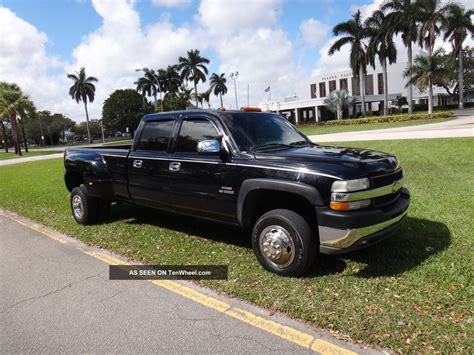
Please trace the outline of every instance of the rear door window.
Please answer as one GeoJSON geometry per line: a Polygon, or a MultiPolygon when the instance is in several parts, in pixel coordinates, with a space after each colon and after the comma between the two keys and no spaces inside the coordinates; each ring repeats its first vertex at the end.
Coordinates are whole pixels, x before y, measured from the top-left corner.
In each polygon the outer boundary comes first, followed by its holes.
{"type": "Polygon", "coordinates": [[[137,148],[140,150],[163,151],[167,151],[170,138],[173,130],[175,120],[161,120],[159,121],[155,121],[147,122],[144,127],[137,148]]]}

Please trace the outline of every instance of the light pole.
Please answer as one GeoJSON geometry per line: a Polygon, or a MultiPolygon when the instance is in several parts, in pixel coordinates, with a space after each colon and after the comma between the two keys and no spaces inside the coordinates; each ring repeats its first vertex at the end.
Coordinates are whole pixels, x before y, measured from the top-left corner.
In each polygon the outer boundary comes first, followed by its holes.
{"type": "Polygon", "coordinates": [[[238,72],[236,71],[237,72],[232,72],[230,75],[234,82],[235,99],[236,105],[236,109],[238,109],[238,101],[236,85],[236,81],[238,76],[238,72]]]}
{"type": "Polygon", "coordinates": [[[101,120],[103,119],[99,120],[101,126],[102,140],[104,144],[105,142],[105,137],[104,133],[103,120],[101,120]]]}
{"type": "MultiPolygon", "coordinates": [[[[154,73],[147,68],[138,69],[140,68],[134,70],[137,72],[142,71],[146,73],[150,73],[152,75],[156,82],[158,90],[160,94],[161,112],[163,112],[163,103],[162,94],[160,86],[159,79],[154,73]]],[[[156,110],[156,107],[155,108],[156,110]]]]}

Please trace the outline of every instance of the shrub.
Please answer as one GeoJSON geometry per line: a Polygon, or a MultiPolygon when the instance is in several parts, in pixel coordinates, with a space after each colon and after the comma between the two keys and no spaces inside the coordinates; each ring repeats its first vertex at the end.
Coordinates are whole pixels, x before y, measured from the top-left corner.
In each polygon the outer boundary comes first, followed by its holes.
{"type": "Polygon", "coordinates": [[[345,125],[362,124],[375,123],[394,122],[398,122],[416,120],[436,119],[441,118],[449,118],[453,116],[453,112],[449,111],[441,111],[439,112],[435,112],[430,115],[427,113],[415,113],[410,115],[408,114],[391,115],[383,116],[366,117],[354,119],[348,119],[328,121],[321,123],[323,125],[345,125]]]}

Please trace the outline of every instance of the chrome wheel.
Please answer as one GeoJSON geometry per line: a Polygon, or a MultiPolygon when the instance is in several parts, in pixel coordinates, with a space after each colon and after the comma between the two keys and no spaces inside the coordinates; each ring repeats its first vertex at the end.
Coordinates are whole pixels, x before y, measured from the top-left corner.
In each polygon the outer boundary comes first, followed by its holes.
{"type": "Polygon", "coordinates": [[[72,207],[74,215],[76,218],[77,219],[82,219],[84,211],[83,210],[83,204],[82,199],[79,195],[75,195],[72,200],[72,207]]]}
{"type": "Polygon", "coordinates": [[[293,241],[288,231],[283,227],[276,225],[272,225],[267,227],[260,233],[259,242],[260,249],[262,254],[267,261],[278,268],[285,268],[293,262],[295,255],[295,249],[293,241]]]}

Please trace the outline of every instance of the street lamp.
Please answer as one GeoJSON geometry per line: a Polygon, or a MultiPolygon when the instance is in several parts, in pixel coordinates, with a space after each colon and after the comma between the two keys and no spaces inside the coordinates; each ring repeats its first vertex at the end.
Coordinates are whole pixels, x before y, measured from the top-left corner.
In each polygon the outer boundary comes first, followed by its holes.
{"type": "Polygon", "coordinates": [[[232,72],[230,75],[231,79],[232,78],[234,82],[235,100],[236,104],[236,109],[238,109],[238,100],[237,96],[236,81],[238,76],[238,72],[236,71],[237,72],[232,72]]]}
{"type": "MultiPolygon", "coordinates": [[[[135,72],[139,72],[142,71],[146,73],[150,73],[154,78],[156,82],[160,95],[161,108],[161,112],[163,112],[163,103],[162,94],[160,86],[159,79],[156,75],[147,68],[138,69],[140,68],[136,69],[135,68],[135,72]]],[[[156,107],[155,108],[156,110],[156,107]]]]}

